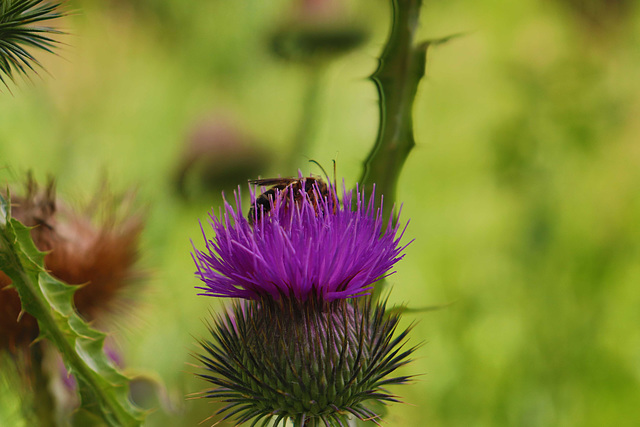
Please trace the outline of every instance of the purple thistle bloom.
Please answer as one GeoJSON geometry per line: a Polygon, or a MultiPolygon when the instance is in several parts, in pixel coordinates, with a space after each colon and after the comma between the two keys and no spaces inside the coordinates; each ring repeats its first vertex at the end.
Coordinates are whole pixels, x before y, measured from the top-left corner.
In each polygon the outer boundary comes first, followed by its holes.
{"type": "Polygon", "coordinates": [[[258,197],[253,192],[249,220],[243,215],[239,190],[235,195],[235,208],[225,201],[224,210],[210,218],[216,237],[206,241],[206,250],[193,253],[198,276],[204,282],[202,295],[245,299],[236,302],[210,324],[211,339],[200,341],[203,352],[197,355],[204,370],[199,376],[215,386],[201,394],[227,403],[216,414],[224,414],[223,419],[235,418],[238,425],[254,418],[253,425],[291,421],[298,426],[346,426],[350,417],[377,422],[381,415],[370,403],[385,404],[399,400],[384,387],[408,382],[411,377],[391,374],[409,361],[414,348],[404,348],[409,329],[395,333],[401,315],[386,312],[385,304],[375,303],[373,297],[356,298],[370,293],[376,280],[389,275],[394,264],[403,257],[400,242],[405,229],[390,219],[384,224],[381,208],[376,208],[374,194],[367,200],[363,191],[343,191],[342,202],[338,201],[335,189],[316,178],[261,180],[257,182],[273,186],[258,197]]]}
{"type": "MultiPolygon", "coordinates": [[[[314,295],[326,302],[369,294],[376,281],[393,273],[388,273],[394,264],[403,257],[401,253],[406,246],[399,246],[405,227],[400,232],[400,223],[389,220],[383,232],[382,208],[376,208],[374,193],[367,202],[364,192],[357,189],[353,198],[353,191],[343,190],[342,202],[338,202],[334,187],[328,186],[328,195],[322,194],[316,181],[311,191],[295,190],[293,185],[275,192],[268,209],[252,226],[242,213],[240,193],[235,191],[235,209],[225,200],[224,211],[210,217],[215,237],[208,241],[205,232],[206,250],[194,249],[194,260],[197,266],[196,274],[204,283],[202,295],[250,299],[257,300],[267,296],[277,300],[282,296],[304,301],[314,295]]],[[[263,208],[256,203],[255,194],[252,190],[252,204],[256,209],[263,208]]]]}

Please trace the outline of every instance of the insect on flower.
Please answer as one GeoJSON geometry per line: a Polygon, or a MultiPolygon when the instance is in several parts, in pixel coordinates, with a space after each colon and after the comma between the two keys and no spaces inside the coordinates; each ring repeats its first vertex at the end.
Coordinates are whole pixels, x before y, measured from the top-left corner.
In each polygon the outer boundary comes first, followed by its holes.
{"type": "Polygon", "coordinates": [[[256,198],[249,209],[248,216],[248,221],[252,225],[270,211],[275,204],[285,203],[285,208],[289,202],[289,194],[293,193],[293,204],[300,205],[303,201],[305,193],[308,196],[310,201],[317,210],[319,200],[331,198],[335,209],[337,202],[335,176],[335,161],[334,164],[334,180],[333,184],[328,184],[323,180],[314,176],[304,177],[301,174],[298,178],[284,177],[250,180],[249,183],[255,185],[270,187],[256,198]]]}

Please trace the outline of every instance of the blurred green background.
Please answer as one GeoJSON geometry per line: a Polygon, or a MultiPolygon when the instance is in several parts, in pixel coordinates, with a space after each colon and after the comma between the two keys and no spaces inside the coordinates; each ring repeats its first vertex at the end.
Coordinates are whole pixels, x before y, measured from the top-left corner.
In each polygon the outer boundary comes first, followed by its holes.
{"type": "MultiPolygon", "coordinates": [[[[421,84],[414,111],[417,145],[407,161],[398,186],[403,218],[411,220],[406,237],[414,240],[391,278],[390,302],[418,307],[451,304],[437,311],[405,315],[405,323],[418,322],[410,340],[424,343],[404,373],[421,374],[413,384],[395,389],[407,404],[391,406],[386,426],[635,426],[640,423],[640,35],[640,9],[627,2],[516,1],[424,1],[418,40],[463,32],[464,36],[429,50],[426,77],[421,84]]],[[[149,212],[141,250],[141,267],[150,273],[135,310],[117,322],[116,338],[123,350],[128,371],[155,376],[166,388],[158,409],[148,417],[148,426],[196,425],[217,407],[204,399],[185,400],[185,396],[207,386],[193,377],[197,337],[205,336],[204,320],[224,302],[196,296],[190,238],[202,248],[199,221],[221,203],[220,191],[261,176],[322,173],[307,161],[314,158],[328,169],[336,158],[338,176],[354,186],[378,130],[377,92],[367,77],[374,71],[389,28],[389,1],[361,0],[346,2],[343,18],[368,36],[365,44],[314,71],[318,66],[284,61],[271,53],[272,34],[295,18],[292,1],[77,0],[68,4],[77,12],[59,24],[68,32],[59,57],[39,55],[48,72],[0,93],[0,168],[6,182],[21,180],[28,169],[42,182],[49,173],[57,178],[59,195],[80,204],[90,198],[105,176],[116,191],[136,187],[139,201],[149,212]],[[176,192],[176,182],[189,138],[202,121],[232,128],[247,142],[256,175],[204,187],[197,177],[223,167],[227,159],[191,169],[184,198],[176,192]],[[313,111],[306,152],[290,156],[306,111],[313,111]],[[305,110],[305,97],[315,78],[317,107],[305,110]]]]}

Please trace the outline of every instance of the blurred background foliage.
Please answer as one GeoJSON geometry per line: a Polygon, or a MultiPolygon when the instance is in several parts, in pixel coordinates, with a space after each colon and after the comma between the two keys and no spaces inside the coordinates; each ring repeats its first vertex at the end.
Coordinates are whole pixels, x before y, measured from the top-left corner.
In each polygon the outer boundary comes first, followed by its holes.
{"type": "MultiPolygon", "coordinates": [[[[453,303],[440,311],[405,315],[405,322],[418,321],[411,340],[425,343],[406,373],[423,373],[414,384],[394,390],[409,404],[391,406],[386,422],[393,426],[636,426],[640,419],[640,12],[633,2],[515,1],[425,1],[417,40],[462,33],[466,35],[428,51],[427,74],[419,89],[414,115],[417,145],[402,172],[398,192],[405,219],[412,219],[406,237],[415,239],[391,280],[390,302],[418,307],[453,303]]],[[[389,1],[377,0],[334,1],[342,20],[367,36],[363,45],[330,61],[286,60],[273,54],[273,34],[304,19],[291,1],[70,0],[74,14],[58,23],[67,34],[59,56],[38,55],[47,72],[0,94],[0,168],[6,182],[21,181],[29,169],[42,182],[49,173],[57,177],[59,195],[79,203],[91,198],[105,177],[115,189],[137,188],[139,203],[149,211],[140,259],[150,277],[130,315],[121,315],[114,336],[129,372],[148,375],[160,384],[148,426],[195,425],[214,411],[215,403],[183,397],[207,386],[193,377],[195,338],[205,335],[204,318],[223,303],[196,295],[191,238],[201,248],[200,221],[221,204],[220,190],[230,191],[250,177],[293,174],[298,167],[305,173],[322,173],[307,161],[314,158],[328,169],[336,158],[338,176],[353,186],[375,137],[378,125],[377,94],[368,76],[373,72],[389,26],[389,1]],[[303,148],[292,149],[307,118],[303,148]]],[[[11,377],[0,377],[0,423],[18,416],[7,402],[16,401],[11,377]]]]}

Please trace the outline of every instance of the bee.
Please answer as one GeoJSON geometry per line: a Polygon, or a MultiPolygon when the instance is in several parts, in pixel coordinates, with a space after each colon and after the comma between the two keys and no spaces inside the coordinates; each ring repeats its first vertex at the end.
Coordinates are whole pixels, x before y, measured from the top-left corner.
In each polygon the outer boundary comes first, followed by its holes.
{"type": "Polygon", "coordinates": [[[257,197],[248,212],[248,220],[251,225],[257,220],[261,219],[263,215],[267,215],[275,203],[289,203],[290,190],[292,190],[294,204],[298,205],[303,202],[303,195],[300,193],[305,193],[318,212],[318,196],[322,199],[332,198],[334,202],[333,205],[334,212],[337,206],[337,199],[335,191],[335,178],[333,185],[327,183],[320,178],[309,176],[310,177],[296,178],[287,177],[281,178],[274,178],[250,180],[250,184],[270,187],[257,197]]]}

